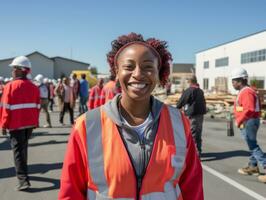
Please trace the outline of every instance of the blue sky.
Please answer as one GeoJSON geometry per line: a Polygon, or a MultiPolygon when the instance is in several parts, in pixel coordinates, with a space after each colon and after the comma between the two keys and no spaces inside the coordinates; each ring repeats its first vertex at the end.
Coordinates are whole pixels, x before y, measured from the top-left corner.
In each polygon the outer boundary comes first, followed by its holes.
{"type": "Polygon", "coordinates": [[[61,56],[87,62],[97,67],[99,72],[108,72],[108,66],[106,60],[106,54],[111,48],[110,44],[117,36],[131,32],[141,33],[145,38],[150,37],[156,37],[160,39],[168,41],[170,51],[176,63],[190,63],[195,61],[195,53],[200,50],[204,49],[253,33],[266,29],[266,0],[234,0],[230,1],[210,0],[130,0],[97,0],[93,1],[87,0],[64,1],[48,0],[43,1],[31,0],[18,1],[6,0],[1,0],[0,5],[0,59],[8,58],[19,55],[28,54],[36,50],[49,56],[61,56]]]}

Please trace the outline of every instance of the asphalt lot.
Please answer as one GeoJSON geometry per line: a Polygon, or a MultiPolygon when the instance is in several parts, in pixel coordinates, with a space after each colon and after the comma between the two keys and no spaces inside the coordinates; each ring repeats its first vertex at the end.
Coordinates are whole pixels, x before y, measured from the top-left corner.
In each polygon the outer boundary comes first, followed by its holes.
{"type": "MultiPolygon", "coordinates": [[[[62,165],[65,150],[69,135],[70,129],[69,124],[63,127],[59,125],[58,119],[59,115],[58,111],[51,113],[53,128],[39,128],[34,131],[32,139],[30,139],[29,150],[29,171],[32,187],[26,192],[17,192],[13,190],[17,182],[13,165],[13,158],[9,142],[7,137],[0,136],[0,188],[1,200],[36,200],[57,199],[62,165]]],[[[202,162],[204,170],[204,191],[206,200],[223,200],[227,199],[242,200],[266,199],[266,184],[258,183],[255,176],[242,176],[237,173],[237,169],[246,165],[248,160],[249,153],[245,144],[240,137],[239,131],[235,129],[235,137],[230,137],[226,136],[226,123],[222,120],[210,119],[206,119],[204,123],[203,140],[203,149],[202,162]]],[[[262,149],[266,152],[266,125],[261,125],[258,136],[258,141],[262,149]]],[[[41,113],[40,125],[44,125],[44,114],[41,113]]],[[[65,124],[69,123],[68,112],[65,117],[65,124]]]]}

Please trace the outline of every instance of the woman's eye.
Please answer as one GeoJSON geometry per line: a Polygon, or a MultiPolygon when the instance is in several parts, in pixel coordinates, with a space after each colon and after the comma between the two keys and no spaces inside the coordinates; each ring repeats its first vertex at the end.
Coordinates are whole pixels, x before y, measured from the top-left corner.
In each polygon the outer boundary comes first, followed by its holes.
{"type": "Polygon", "coordinates": [[[127,70],[129,70],[133,69],[133,65],[124,65],[123,68],[127,70]]]}
{"type": "Polygon", "coordinates": [[[145,70],[150,71],[154,69],[154,67],[150,65],[148,65],[144,67],[145,70]]]}

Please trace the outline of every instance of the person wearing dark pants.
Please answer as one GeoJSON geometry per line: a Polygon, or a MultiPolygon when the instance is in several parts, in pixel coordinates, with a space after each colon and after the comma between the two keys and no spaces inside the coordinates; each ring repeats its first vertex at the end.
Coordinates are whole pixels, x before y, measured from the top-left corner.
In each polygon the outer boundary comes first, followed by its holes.
{"type": "Polygon", "coordinates": [[[80,100],[79,109],[80,115],[88,111],[87,102],[88,102],[89,92],[89,84],[87,80],[86,79],[86,74],[82,74],[81,77],[82,79],[80,81],[80,88],[79,92],[80,100]]]}
{"type": "Polygon", "coordinates": [[[189,118],[190,121],[191,131],[195,144],[196,144],[199,156],[201,155],[202,151],[202,127],[204,116],[205,113],[206,115],[206,104],[204,96],[204,93],[199,87],[196,76],[192,76],[192,77],[188,79],[189,88],[186,89],[182,94],[177,104],[177,109],[181,109],[183,106],[185,115],[189,118]]]}
{"type": "Polygon", "coordinates": [[[31,135],[33,130],[32,128],[27,128],[29,129],[26,129],[10,131],[10,140],[12,151],[13,151],[16,174],[19,181],[19,184],[26,187],[26,186],[30,185],[29,181],[28,172],[27,162],[28,148],[28,141],[31,135]]]}
{"type": "Polygon", "coordinates": [[[60,113],[60,117],[59,120],[62,126],[64,124],[63,120],[65,112],[68,111],[70,115],[70,122],[73,126],[74,122],[73,112],[74,104],[74,98],[73,89],[69,84],[69,79],[66,77],[64,77],[63,80],[63,87],[61,93],[63,93],[59,96],[62,96],[63,103],[63,107],[60,113]]]}
{"type": "Polygon", "coordinates": [[[199,153],[203,152],[202,151],[202,129],[203,119],[204,119],[203,115],[195,115],[190,117],[189,116],[190,121],[191,131],[193,137],[197,148],[199,153]]]}
{"type": "Polygon", "coordinates": [[[74,122],[73,111],[73,109],[70,105],[70,103],[64,103],[63,108],[63,109],[60,113],[60,123],[63,124],[65,123],[63,121],[65,112],[68,111],[70,116],[70,122],[73,126],[74,122]]]}
{"type": "Polygon", "coordinates": [[[28,145],[28,140],[30,137],[34,128],[38,127],[38,123],[40,108],[40,93],[39,88],[35,85],[27,78],[30,73],[31,68],[31,64],[28,58],[24,56],[19,56],[14,59],[10,65],[8,65],[12,67],[12,73],[13,81],[6,84],[1,98],[0,107],[0,126],[3,135],[7,135],[8,132],[10,136],[10,141],[14,156],[14,162],[18,183],[15,189],[19,191],[26,190],[30,187],[30,183],[28,175],[27,163],[28,151],[27,153],[28,145]]]}

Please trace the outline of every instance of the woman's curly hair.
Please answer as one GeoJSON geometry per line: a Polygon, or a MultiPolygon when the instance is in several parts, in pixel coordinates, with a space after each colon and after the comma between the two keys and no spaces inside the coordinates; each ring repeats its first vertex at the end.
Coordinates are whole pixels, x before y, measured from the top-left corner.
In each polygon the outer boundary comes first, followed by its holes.
{"type": "Polygon", "coordinates": [[[107,60],[110,66],[110,70],[111,74],[115,76],[116,72],[115,66],[116,64],[115,57],[120,48],[129,43],[137,41],[146,43],[151,46],[157,51],[160,56],[161,60],[161,66],[159,66],[159,76],[160,82],[163,86],[167,83],[168,77],[170,73],[170,61],[172,61],[172,57],[171,53],[167,50],[167,42],[165,41],[161,41],[157,39],[153,38],[150,38],[146,40],[144,40],[142,34],[131,33],[127,35],[125,35],[119,36],[116,40],[112,41],[111,46],[112,44],[112,49],[107,55],[107,60]]]}

